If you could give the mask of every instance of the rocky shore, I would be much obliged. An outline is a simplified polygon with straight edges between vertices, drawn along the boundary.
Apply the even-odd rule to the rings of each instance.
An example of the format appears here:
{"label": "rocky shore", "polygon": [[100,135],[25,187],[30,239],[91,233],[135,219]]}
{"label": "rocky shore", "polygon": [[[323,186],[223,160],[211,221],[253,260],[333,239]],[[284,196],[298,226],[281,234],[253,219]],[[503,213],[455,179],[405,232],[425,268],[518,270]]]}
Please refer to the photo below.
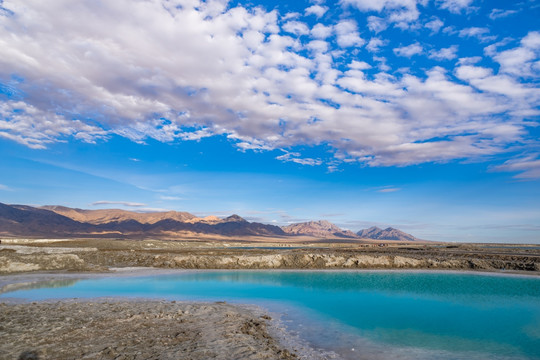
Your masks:
{"label": "rocky shore", "polygon": [[293,360],[298,358],[297,354],[282,347],[271,335],[269,329],[270,317],[249,309],[224,303],[183,303],[160,301],[139,301],[99,300],[88,301],[37,302],[16,304],[0,303],[0,359],[40,360],[97,359],[157,359],[184,359],[188,360],[209,359],[244,359],[248,360],[273,359]]}

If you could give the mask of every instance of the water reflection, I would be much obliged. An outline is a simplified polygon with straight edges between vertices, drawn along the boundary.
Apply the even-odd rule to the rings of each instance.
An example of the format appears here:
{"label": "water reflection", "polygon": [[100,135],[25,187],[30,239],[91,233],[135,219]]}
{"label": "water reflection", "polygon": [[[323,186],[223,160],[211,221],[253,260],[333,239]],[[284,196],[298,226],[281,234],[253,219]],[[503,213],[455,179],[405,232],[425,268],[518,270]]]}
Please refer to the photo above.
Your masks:
{"label": "water reflection", "polygon": [[74,285],[81,280],[79,279],[55,279],[51,280],[41,280],[35,281],[14,283],[5,285],[0,288],[0,294],[24,290],[44,289],[49,288],[60,288],[69,287]]}

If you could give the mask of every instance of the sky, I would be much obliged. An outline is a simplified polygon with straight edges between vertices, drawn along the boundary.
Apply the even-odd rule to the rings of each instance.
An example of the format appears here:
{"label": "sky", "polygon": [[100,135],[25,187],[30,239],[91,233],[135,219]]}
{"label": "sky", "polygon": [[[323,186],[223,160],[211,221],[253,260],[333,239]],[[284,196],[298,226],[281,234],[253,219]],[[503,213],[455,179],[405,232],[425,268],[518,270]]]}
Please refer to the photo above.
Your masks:
{"label": "sky", "polygon": [[393,226],[427,240],[475,242],[540,243],[540,0],[341,0],[335,1],[107,0],[0,0],[0,203],[39,205],[55,204],[88,209],[117,208],[138,211],[184,210],[199,216],[237,214],[249,220],[278,225],[325,219],[353,232],[372,226]]}

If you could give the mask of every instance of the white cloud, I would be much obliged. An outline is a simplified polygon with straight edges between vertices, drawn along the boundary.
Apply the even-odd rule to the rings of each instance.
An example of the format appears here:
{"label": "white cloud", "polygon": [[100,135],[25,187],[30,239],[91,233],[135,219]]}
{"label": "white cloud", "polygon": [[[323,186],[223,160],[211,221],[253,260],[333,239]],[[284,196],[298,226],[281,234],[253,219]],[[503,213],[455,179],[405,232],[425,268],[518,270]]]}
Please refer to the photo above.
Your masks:
{"label": "white cloud", "polygon": [[14,190],[9,187],[5,185],[1,184],[0,185],[0,191],[12,191]]}
{"label": "white cloud", "polygon": [[468,8],[474,0],[437,0],[440,5],[441,8],[449,10],[450,12],[457,13],[461,12],[463,10]]}
{"label": "white cloud", "polygon": [[314,38],[321,39],[325,39],[331,36],[333,32],[333,27],[331,26],[326,26],[322,24],[318,23],[311,29],[311,33]]}
{"label": "white cloud", "polygon": [[406,46],[396,48],[392,51],[398,56],[406,57],[410,57],[409,58],[415,55],[422,54],[423,50],[422,46],[417,42]]}
{"label": "white cloud", "polygon": [[489,16],[491,18],[489,19],[495,20],[501,18],[507,17],[516,13],[518,12],[515,10],[510,10],[496,9],[492,9],[492,10]]}
{"label": "white cloud", "polygon": [[298,21],[289,21],[283,25],[283,29],[288,32],[297,35],[305,35],[309,33],[310,31],[306,24]]}
{"label": "white cloud", "polygon": [[528,48],[537,50],[540,49],[540,32],[536,31],[531,31],[521,40],[521,44],[526,47]]}
{"label": "white cloud", "polygon": [[526,77],[540,77],[540,69],[538,66],[540,58],[540,32],[534,31],[530,31],[521,41],[519,47],[500,52],[492,51],[493,57],[501,66],[501,72],[517,76]]}
{"label": "white cloud", "polygon": [[328,6],[313,5],[307,8],[306,7],[305,13],[306,15],[310,15],[312,14],[316,16],[318,18],[322,17],[328,10]]}
{"label": "white cloud", "polygon": [[284,14],[281,18],[282,21],[285,21],[293,19],[297,19],[301,17],[301,14],[297,12],[291,12]]}
{"label": "white cloud", "polygon": [[417,20],[419,16],[419,12],[417,8],[417,3],[423,3],[423,1],[411,0],[341,0],[341,4],[345,6],[351,6],[361,11],[376,11],[384,14],[387,22],[395,23],[397,27],[404,28],[408,28],[411,22],[413,22]]}
{"label": "white cloud", "polygon": [[123,201],[107,201],[103,200],[101,201],[97,201],[90,204],[91,206],[110,205],[120,205],[128,207],[136,207],[138,208],[146,206],[146,204],[142,203],[129,202]]}
{"label": "white cloud", "polygon": [[389,193],[396,192],[402,190],[399,188],[391,187],[388,187],[384,188],[377,190],[377,192],[384,193]]}
{"label": "white cloud", "polygon": [[458,60],[458,64],[461,65],[473,65],[481,61],[482,59],[483,58],[479,56],[475,56],[473,57],[467,57],[461,58]]}
{"label": "white cloud", "polygon": [[504,39],[495,43],[489,45],[484,48],[484,54],[491,57],[497,54],[498,50],[498,48],[506,45],[514,41],[514,39],[508,38],[504,38]]}
{"label": "white cloud", "polygon": [[496,36],[491,36],[487,35],[491,31],[487,28],[475,27],[470,27],[460,30],[458,33],[460,37],[473,37],[483,42],[490,41],[496,39]]}
{"label": "white cloud", "polygon": [[70,136],[85,142],[92,143],[97,139],[104,138],[107,136],[107,132],[98,127],[89,125],[84,123],[79,120],[69,120],[64,116],[41,110],[33,106],[22,101],[15,101],[9,100],[4,102],[0,102],[0,137],[9,139],[35,149],[43,149],[48,144]]}
{"label": "white cloud", "polygon": [[334,26],[337,38],[337,42],[340,47],[345,48],[355,46],[362,46],[365,42],[360,36],[357,30],[357,25],[354,21],[350,20],[343,20]]}
{"label": "white cloud", "polygon": [[438,18],[436,18],[426,23],[424,26],[432,31],[432,33],[438,33],[439,31],[444,25],[443,21],[442,21]]}
{"label": "white cloud", "polygon": [[[519,113],[524,110],[529,116],[540,115],[540,111],[534,109],[532,105],[538,103],[540,99],[540,89],[519,83],[513,78],[504,74],[499,74],[495,75],[491,69],[478,66],[464,65],[457,68],[455,72],[457,77],[468,82],[477,89],[496,95],[502,95],[507,98],[498,101],[514,101],[516,106],[513,110]],[[520,111],[520,106],[524,107]]]}
{"label": "white cloud", "polygon": [[507,161],[501,165],[494,167],[493,171],[515,172],[519,172],[513,177],[517,179],[528,180],[540,179],[540,159],[538,154],[533,154],[525,157],[513,159]]}
{"label": "white cloud", "polygon": [[364,70],[372,68],[373,67],[369,64],[365,62],[361,61],[361,62],[354,60],[350,63],[349,68],[359,70]]}
{"label": "white cloud", "polygon": [[366,46],[366,49],[371,52],[376,52],[380,51],[380,49],[388,44],[388,41],[380,38],[372,38],[368,43]]}
{"label": "white cloud", "polygon": [[[296,37],[306,32],[305,27],[279,17],[277,11],[268,12],[260,8],[228,7],[208,1],[178,0],[173,3],[165,0],[140,1],[78,2],[62,0],[52,2],[4,0],[3,6],[13,11],[17,16],[0,17],[0,80],[18,73],[24,80],[15,86],[23,96],[20,100],[6,100],[0,104],[0,135],[34,148],[42,148],[52,142],[75,138],[91,142],[117,134],[142,143],[149,138],[165,142],[199,139],[219,134],[225,136],[242,151],[261,151],[323,145],[332,149],[331,159],[314,159],[297,152],[285,152],[279,159],[309,165],[357,162],[373,166],[400,165],[468,158],[497,154],[525,141],[525,119],[537,114],[540,103],[538,88],[520,82],[508,61],[501,57],[501,73],[464,62],[454,71],[435,67],[416,74],[392,71],[384,57],[373,56],[372,68],[359,57],[347,67],[346,59],[363,44],[356,22],[343,20],[333,27],[316,24],[302,42]],[[363,1],[364,6],[379,8],[387,22],[395,20],[401,12],[416,8],[417,1]],[[398,56],[411,56],[424,52],[419,42],[396,50]],[[534,34],[523,39],[519,47],[533,49],[538,40]],[[375,51],[386,44],[385,40],[372,37],[366,49]],[[337,49],[327,44],[335,40],[343,48]],[[494,48],[493,56],[504,53]],[[293,32],[286,36],[284,26]]]}
{"label": "white cloud", "polygon": [[329,46],[328,42],[320,40],[313,40],[306,45],[306,49],[307,48],[313,51],[323,53],[328,51]]}
{"label": "white cloud", "polygon": [[458,45],[453,45],[449,47],[437,50],[431,50],[428,57],[439,61],[450,60],[455,59],[457,56]]}
{"label": "white cloud", "polygon": [[159,199],[167,201],[178,201],[185,200],[185,199],[180,197],[174,196],[159,196]]}
{"label": "white cloud", "polygon": [[277,156],[276,159],[285,162],[293,162],[301,165],[316,166],[323,164],[322,160],[318,159],[308,158],[302,158],[300,153],[296,152],[288,152],[284,150],[285,154],[283,155]]}
{"label": "white cloud", "polygon": [[374,16],[370,16],[367,18],[368,22],[368,28],[372,31],[376,33],[383,31],[387,28],[388,24],[386,23],[385,19],[378,17]]}

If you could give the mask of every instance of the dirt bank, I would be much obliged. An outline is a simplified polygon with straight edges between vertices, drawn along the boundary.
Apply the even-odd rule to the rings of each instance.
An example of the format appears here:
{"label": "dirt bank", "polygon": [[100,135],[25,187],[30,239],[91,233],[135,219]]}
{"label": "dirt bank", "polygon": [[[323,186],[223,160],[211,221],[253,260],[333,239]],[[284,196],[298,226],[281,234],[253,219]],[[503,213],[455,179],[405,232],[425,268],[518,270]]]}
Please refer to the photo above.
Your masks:
{"label": "dirt bank", "polygon": [[27,242],[23,244],[9,244],[0,246],[0,274],[39,271],[61,270],[66,271],[105,271],[113,267],[147,267],[185,269],[381,269],[438,269],[445,270],[522,271],[532,273],[540,273],[540,248],[533,246],[499,246],[466,244],[462,245],[397,245],[380,248],[353,244],[309,244],[302,246],[287,247],[282,244],[258,244],[254,246],[244,243],[239,244],[219,242],[182,242],[153,240],[135,241],[98,239],[100,240],[68,240],[61,242]]}

